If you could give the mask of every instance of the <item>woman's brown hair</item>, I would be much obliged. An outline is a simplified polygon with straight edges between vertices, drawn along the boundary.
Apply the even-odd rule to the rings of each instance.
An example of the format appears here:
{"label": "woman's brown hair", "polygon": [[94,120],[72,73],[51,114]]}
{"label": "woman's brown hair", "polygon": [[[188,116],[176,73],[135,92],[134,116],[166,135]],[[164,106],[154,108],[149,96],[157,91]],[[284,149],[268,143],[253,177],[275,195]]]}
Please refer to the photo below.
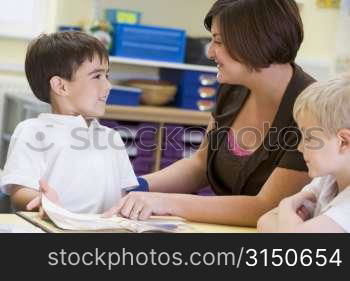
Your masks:
{"label": "woman's brown hair", "polygon": [[212,7],[205,17],[204,24],[207,30],[211,31],[212,24],[214,19],[218,21],[222,41],[231,57],[250,68],[256,70],[267,67],[272,64],[282,64],[294,62],[298,51],[303,40],[303,26],[298,7],[294,0],[219,0],[214,3]]}

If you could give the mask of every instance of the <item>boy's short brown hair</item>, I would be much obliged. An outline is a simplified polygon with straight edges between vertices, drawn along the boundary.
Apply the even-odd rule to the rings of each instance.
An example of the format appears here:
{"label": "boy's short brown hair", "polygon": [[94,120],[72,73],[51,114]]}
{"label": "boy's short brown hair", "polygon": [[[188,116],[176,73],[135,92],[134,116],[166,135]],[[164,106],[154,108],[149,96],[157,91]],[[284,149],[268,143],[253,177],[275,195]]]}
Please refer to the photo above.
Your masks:
{"label": "boy's short brown hair", "polygon": [[231,57],[252,69],[258,70],[269,66],[274,63],[281,64],[294,62],[297,53],[303,40],[303,26],[298,7],[294,0],[219,0],[214,3],[212,7],[205,17],[204,24],[207,30],[210,31],[213,19],[217,18],[223,43]]}
{"label": "boy's short brown hair", "polygon": [[79,67],[86,59],[93,60],[94,56],[98,56],[101,62],[105,59],[109,61],[108,52],[101,42],[94,37],[82,32],[71,31],[41,35],[29,44],[27,51],[25,62],[25,73],[30,86],[35,96],[43,102],[50,103],[50,79],[54,76],[58,76],[68,80],[72,80],[74,74]]}

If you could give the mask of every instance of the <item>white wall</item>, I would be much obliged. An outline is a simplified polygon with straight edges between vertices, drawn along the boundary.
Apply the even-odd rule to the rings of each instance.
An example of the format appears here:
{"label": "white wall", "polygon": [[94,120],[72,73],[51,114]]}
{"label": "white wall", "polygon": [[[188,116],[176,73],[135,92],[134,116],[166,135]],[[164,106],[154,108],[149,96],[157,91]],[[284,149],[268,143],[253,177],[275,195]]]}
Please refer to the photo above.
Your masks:
{"label": "white wall", "polygon": [[[203,26],[203,18],[210,7],[215,0],[115,0],[46,0],[51,3],[48,11],[51,21],[48,25],[47,30],[55,30],[56,26],[60,24],[74,24],[87,23],[93,18],[94,12],[94,7],[114,7],[142,11],[142,23],[146,24],[185,28],[190,36],[209,36]],[[314,0],[304,0],[301,10],[301,14],[304,22],[305,34],[305,39],[298,56],[298,61],[313,71],[319,72],[318,76],[323,77],[328,75],[330,64],[334,56],[335,45],[335,41],[337,29],[339,10],[329,9],[317,9]],[[28,42],[24,40],[0,38],[0,74],[8,73],[3,68],[19,68],[23,65],[26,48]]]}
{"label": "white wall", "polygon": [[120,0],[116,1],[112,0],[100,0],[100,7],[114,7],[122,9],[136,10],[142,12],[142,23],[145,24],[156,25],[186,29],[187,33],[192,36],[208,36],[208,34],[204,28],[203,21],[205,15],[215,1],[216,0],[140,0]]}

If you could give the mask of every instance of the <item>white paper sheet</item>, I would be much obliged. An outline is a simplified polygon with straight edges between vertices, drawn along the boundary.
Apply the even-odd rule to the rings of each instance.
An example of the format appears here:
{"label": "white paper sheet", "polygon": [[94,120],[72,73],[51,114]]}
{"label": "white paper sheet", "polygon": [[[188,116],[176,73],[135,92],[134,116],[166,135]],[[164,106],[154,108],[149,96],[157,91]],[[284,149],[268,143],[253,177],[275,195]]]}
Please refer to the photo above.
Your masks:
{"label": "white paper sheet", "polygon": [[152,219],[144,221],[137,221],[115,216],[111,218],[102,218],[100,214],[79,214],[73,213],[55,204],[49,200],[43,195],[42,198],[42,206],[48,216],[57,227],[67,230],[87,230],[85,231],[98,230],[115,229],[126,230],[134,232],[185,232],[191,230],[184,222],[172,220]]}

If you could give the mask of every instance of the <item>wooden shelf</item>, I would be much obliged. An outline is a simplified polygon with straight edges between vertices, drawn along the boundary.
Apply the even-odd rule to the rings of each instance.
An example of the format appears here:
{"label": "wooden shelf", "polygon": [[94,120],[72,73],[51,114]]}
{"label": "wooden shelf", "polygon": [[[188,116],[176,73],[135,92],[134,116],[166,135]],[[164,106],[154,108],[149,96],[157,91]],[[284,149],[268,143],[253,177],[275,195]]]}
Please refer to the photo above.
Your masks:
{"label": "wooden shelf", "polygon": [[160,61],[147,60],[139,59],[128,58],[124,57],[110,56],[110,63],[116,63],[125,64],[136,65],[153,67],[160,68],[168,68],[175,69],[188,70],[199,71],[217,73],[217,67],[211,66],[197,65],[191,64],[175,63]]}
{"label": "wooden shelf", "polygon": [[[206,72],[217,73],[218,71],[217,67],[213,66],[199,65],[194,64],[174,63],[162,61],[146,60],[142,59],[126,58],[128,57],[109,56],[110,63],[116,63],[130,65],[135,65],[152,67],[157,68],[165,68],[185,70],[201,71]],[[20,72],[20,73],[24,72],[24,64],[0,64],[0,71],[13,72]]]}
{"label": "wooden shelf", "polygon": [[209,121],[210,116],[210,112],[204,112],[167,107],[143,106],[128,106],[106,105],[106,112],[103,118],[107,119],[111,119],[129,121],[143,121],[147,122],[168,123],[172,124],[195,125],[200,125],[207,126]]}

